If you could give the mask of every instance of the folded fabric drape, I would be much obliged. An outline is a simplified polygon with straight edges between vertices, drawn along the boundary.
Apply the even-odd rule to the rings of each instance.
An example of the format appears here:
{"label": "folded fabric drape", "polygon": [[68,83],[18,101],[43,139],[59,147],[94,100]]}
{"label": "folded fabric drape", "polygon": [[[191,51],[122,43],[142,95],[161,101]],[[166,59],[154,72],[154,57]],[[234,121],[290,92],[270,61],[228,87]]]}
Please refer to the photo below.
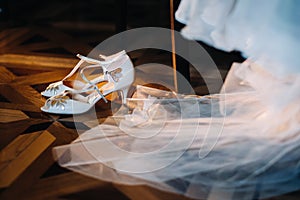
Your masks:
{"label": "folded fabric drape", "polygon": [[[129,101],[137,101],[132,112],[124,116],[113,125],[110,119],[80,135],[78,139],[71,144],[54,148],[54,152],[60,165],[69,169],[100,179],[130,185],[145,184],[158,189],[181,194],[192,198],[205,199],[214,193],[219,192],[229,194],[230,199],[250,199],[258,193],[260,198],[265,198],[300,189],[300,158],[299,154],[300,148],[300,109],[299,105],[300,99],[299,91],[300,81],[299,76],[284,80],[276,78],[259,66],[247,60],[241,64],[235,63],[230,71],[220,94],[199,97],[184,95],[175,95],[169,92],[145,87],[138,87],[139,97],[135,100],[130,98]],[[275,99],[276,104],[269,103]],[[285,91],[285,96],[279,91]]]}
{"label": "folded fabric drape", "polygon": [[251,59],[272,71],[274,73],[279,76],[295,72],[299,73],[300,69],[300,60],[298,57],[300,38],[298,37],[300,33],[300,28],[299,24],[300,18],[299,10],[300,6],[300,2],[296,0],[287,1],[275,0],[267,0],[263,1],[257,0],[245,0],[241,1],[237,0],[182,0],[180,5],[176,13],[176,19],[186,25],[182,31],[183,36],[190,39],[203,41],[217,48],[228,51],[237,50],[241,51],[246,57]]}

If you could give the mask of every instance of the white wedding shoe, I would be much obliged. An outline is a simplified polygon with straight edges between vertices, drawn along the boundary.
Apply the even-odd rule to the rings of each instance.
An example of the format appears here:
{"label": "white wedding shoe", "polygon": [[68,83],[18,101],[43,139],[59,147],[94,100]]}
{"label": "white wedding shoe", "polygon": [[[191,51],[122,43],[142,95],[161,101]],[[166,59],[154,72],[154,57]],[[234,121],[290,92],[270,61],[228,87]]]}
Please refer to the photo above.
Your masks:
{"label": "white wedding shoe", "polygon": [[[134,70],[133,65],[128,55],[124,54],[117,59],[109,65],[105,67],[104,75],[104,79],[108,81],[107,83],[100,88],[98,88],[97,84],[92,82],[88,80],[90,87],[80,90],[73,90],[65,91],[57,95],[51,97],[44,103],[46,104],[40,109],[45,112],[59,114],[80,114],[86,112],[92,108],[98,101],[102,99],[107,102],[105,96],[115,91],[121,91],[122,103],[125,104],[128,92],[129,89],[134,80]],[[98,67],[97,65],[91,65],[81,70],[80,73],[85,81],[86,79],[83,72],[86,68]]]}
{"label": "white wedding shoe", "polygon": [[[102,68],[103,71],[105,71],[105,67],[121,57],[121,56],[127,54],[124,50],[110,56],[106,56],[101,54],[99,56],[103,61],[98,60],[80,55],[81,54],[77,54],[77,57],[81,59],[80,60],[72,70],[69,74],[60,81],[51,84],[47,87],[45,91],[41,92],[42,95],[46,97],[51,97],[61,93],[66,90],[71,91],[78,90],[82,90],[89,87],[90,85],[79,80],[71,80],[73,81],[67,80],[70,78],[77,72],[79,68],[83,66],[85,63],[92,64],[97,64],[97,68],[98,67]],[[96,75],[98,76],[91,81],[87,81],[90,83],[97,83],[105,81],[104,76]]]}

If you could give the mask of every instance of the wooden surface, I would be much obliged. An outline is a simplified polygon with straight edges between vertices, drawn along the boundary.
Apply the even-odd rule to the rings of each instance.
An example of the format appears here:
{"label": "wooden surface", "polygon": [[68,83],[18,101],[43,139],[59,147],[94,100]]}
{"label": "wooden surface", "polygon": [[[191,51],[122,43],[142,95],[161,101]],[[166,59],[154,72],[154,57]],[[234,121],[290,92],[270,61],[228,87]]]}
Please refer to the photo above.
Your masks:
{"label": "wooden surface", "polygon": [[[18,28],[8,29],[0,32],[0,45],[1,49],[0,58],[0,150],[0,199],[57,199],[61,198],[68,199],[89,197],[92,199],[98,197],[102,199],[128,199],[109,183],[89,178],[61,168],[54,161],[51,150],[54,146],[71,143],[78,135],[72,116],[49,115],[40,111],[40,107],[44,104],[45,98],[39,94],[50,83],[62,79],[74,66],[79,61],[75,58],[76,52],[87,53],[92,49],[89,45],[83,42],[74,42],[72,37],[64,33],[50,28],[46,30],[34,27],[30,28]],[[100,104],[99,108],[101,112],[99,120],[104,119],[109,113],[108,104]],[[81,129],[89,129],[91,122],[80,124]],[[61,49],[68,53],[62,54],[51,51],[52,48]]]}
{"label": "wooden surface", "polygon": [[[49,83],[59,80],[65,76],[78,60],[74,57],[78,53],[87,54],[93,47],[88,44],[100,42],[108,33],[113,32],[111,28],[104,27],[98,37],[90,35],[85,38],[76,39],[68,34],[52,27],[24,27],[7,29],[0,32],[0,199],[121,199],[143,199],[147,200],[170,199],[186,199],[181,196],[162,192],[145,186],[134,186],[115,185],[78,174],[59,167],[54,160],[51,151],[54,146],[71,143],[78,135],[75,124],[83,131],[87,130],[97,123],[105,120],[107,116],[111,115],[110,106],[102,102],[96,105],[98,121],[81,121],[80,117],[52,115],[40,111],[40,107],[44,104],[45,100],[40,94]],[[136,52],[130,55],[135,64],[159,61],[166,64],[171,61],[169,56],[165,57],[160,54],[145,54]],[[192,84],[198,93],[206,93],[205,88],[199,77],[191,75]],[[292,200],[299,199],[299,193],[292,193],[275,199],[283,199]],[[223,76],[226,76],[226,69],[223,69]],[[140,78],[137,82],[143,82]]]}

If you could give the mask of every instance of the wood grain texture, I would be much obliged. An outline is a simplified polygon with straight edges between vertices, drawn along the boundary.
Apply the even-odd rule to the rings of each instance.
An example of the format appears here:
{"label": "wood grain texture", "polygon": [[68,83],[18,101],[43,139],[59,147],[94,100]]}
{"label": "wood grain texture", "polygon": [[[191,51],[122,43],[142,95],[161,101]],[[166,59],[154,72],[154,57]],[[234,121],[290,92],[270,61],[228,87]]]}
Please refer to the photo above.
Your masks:
{"label": "wood grain texture", "polygon": [[[33,185],[32,189],[28,195],[26,195],[28,199],[34,198],[35,199],[39,198],[40,199],[46,199],[53,198],[70,194],[80,191],[89,190],[87,189],[96,188],[100,188],[108,190],[112,187],[110,183],[104,182],[91,178],[85,176],[77,173],[71,172],[67,173],[66,173],[51,177],[43,179],[37,182],[37,183]],[[46,187],[48,192],[44,192]],[[59,185],[60,187],[57,186]],[[101,195],[100,193],[99,196]]]}
{"label": "wood grain texture", "polygon": [[134,200],[138,200],[142,198],[144,200],[170,200],[168,199],[177,200],[188,200],[191,198],[187,198],[181,195],[174,194],[166,192],[165,192],[151,188],[150,187],[141,185],[142,186],[131,186],[125,185],[115,184],[113,185],[125,194],[131,199]]}
{"label": "wood grain texture", "polygon": [[73,68],[74,66],[78,61],[74,55],[74,59],[70,58],[63,58],[47,56],[40,56],[28,55],[8,54],[4,54],[0,55],[0,63],[9,63],[27,65],[31,66],[31,68],[34,66],[42,67],[44,66],[56,68]]}
{"label": "wood grain texture", "polygon": [[18,137],[11,143],[5,148],[1,151],[0,162],[1,160],[0,170],[1,168],[0,175],[1,179],[0,180],[0,188],[7,187],[24,171],[25,171],[28,166],[44,151],[55,141],[55,137],[54,137],[49,133],[45,132],[38,136],[35,134],[26,135],[22,135]]}
{"label": "wood grain texture", "polygon": [[17,121],[25,119],[28,119],[29,117],[21,111],[19,110],[5,109],[1,109],[0,107],[0,122],[4,123]]}

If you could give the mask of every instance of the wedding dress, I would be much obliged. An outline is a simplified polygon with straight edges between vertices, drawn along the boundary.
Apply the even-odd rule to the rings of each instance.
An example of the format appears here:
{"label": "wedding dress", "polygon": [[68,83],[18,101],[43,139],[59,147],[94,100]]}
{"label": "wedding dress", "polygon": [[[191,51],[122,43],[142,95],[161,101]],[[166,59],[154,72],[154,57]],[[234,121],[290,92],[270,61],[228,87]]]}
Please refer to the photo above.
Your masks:
{"label": "wedding dress", "polygon": [[74,171],[99,179],[130,185],[144,184],[162,190],[198,199],[248,199],[267,198],[300,189],[300,60],[298,56],[300,41],[299,11],[300,5],[298,0],[284,1],[274,0],[270,1],[246,0],[241,1],[227,0],[182,0],[176,15],[177,19],[187,25],[182,31],[183,36],[190,39],[201,40],[223,50],[240,50],[247,58],[246,62],[233,64],[219,94],[213,94],[201,97],[183,95],[141,86],[137,87],[136,97],[131,99],[133,104],[131,113],[123,112],[124,107],[102,124],[82,133],[75,141],[68,145],[56,147],[54,153],[60,165]]}

